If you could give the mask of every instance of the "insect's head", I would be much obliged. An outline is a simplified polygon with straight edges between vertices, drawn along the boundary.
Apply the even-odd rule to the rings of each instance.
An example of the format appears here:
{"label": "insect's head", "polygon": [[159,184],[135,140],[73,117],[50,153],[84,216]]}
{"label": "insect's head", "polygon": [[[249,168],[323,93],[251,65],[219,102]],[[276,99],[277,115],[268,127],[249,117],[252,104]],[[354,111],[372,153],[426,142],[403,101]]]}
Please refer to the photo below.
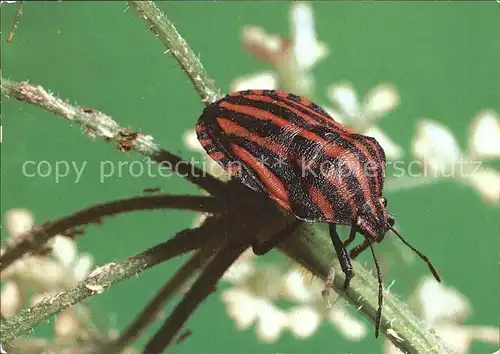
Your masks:
{"label": "insect's head", "polygon": [[362,212],[359,214],[357,223],[364,235],[372,239],[377,242],[381,242],[391,226],[393,226],[395,222],[394,216],[386,211],[387,205],[387,200],[384,196],[379,198],[375,198],[368,203],[365,202],[361,208]]}

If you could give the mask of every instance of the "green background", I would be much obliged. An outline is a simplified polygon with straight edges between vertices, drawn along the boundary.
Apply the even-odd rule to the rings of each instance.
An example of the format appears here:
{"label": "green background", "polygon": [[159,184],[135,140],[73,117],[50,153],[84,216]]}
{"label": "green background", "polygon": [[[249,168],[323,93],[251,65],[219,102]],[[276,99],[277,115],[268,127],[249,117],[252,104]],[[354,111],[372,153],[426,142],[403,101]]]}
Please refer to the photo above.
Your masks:
{"label": "green background", "polygon": [[[315,68],[317,104],[327,103],[325,92],[328,84],[348,80],[361,95],[381,82],[393,82],[401,96],[401,104],[379,122],[384,131],[405,148],[409,160],[410,142],[419,119],[430,116],[448,126],[465,149],[470,120],[482,109],[491,108],[500,111],[500,34],[499,5],[492,1],[477,3],[351,3],[313,2],[319,39],[328,43],[331,54]],[[161,146],[186,158],[197,157],[183,145],[182,134],[193,127],[203,107],[191,84],[172,58],[163,54],[163,46],[124,2],[36,3],[27,2],[14,42],[5,43],[17,5],[2,4],[2,76],[14,80],[29,80],[79,104],[101,110],[112,116],[118,123],[153,135]],[[163,193],[198,193],[197,189],[178,177],[162,180],[146,176],[134,177],[125,170],[122,177],[99,182],[100,161],[145,161],[134,153],[118,153],[112,144],[90,141],[77,126],[32,106],[12,100],[2,100],[3,137],[1,166],[2,216],[9,208],[22,207],[33,210],[37,224],[97,203],[140,194],[144,188],[161,186]],[[449,180],[425,187],[388,194],[389,203],[407,237],[433,260],[446,284],[456,287],[470,299],[474,311],[465,323],[496,326],[500,312],[498,270],[500,224],[499,209],[483,203],[474,190]],[[272,68],[244,50],[240,41],[243,25],[261,25],[267,32],[289,36],[289,2],[159,2],[159,6],[173,21],[224,92],[236,77]],[[248,353],[302,352],[307,353],[381,352],[383,341],[373,339],[372,333],[360,343],[347,341],[325,321],[310,340],[298,340],[286,331],[275,344],[259,344],[254,329],[238,332],[218,296],[212,296],[187,323],[194,335],[175,348],[175,352]],[[195,214],[176,212],[147,212],[107,219],[103,226],[90,226],[79,240],[79,250],[91,252],[97,264],[120,260],[158,243],[191,224]],[[99,320],[105,326],[124,327],[179,265],[180,259],[157,267],[92,299],[94,308],[105,314]],[[73,174],[56,183],[53,178],[27,177],[22,174],[22,164],[28,160],[88,162],[82,178],[77,184]],[[392,292],[403,293],[411,275],[426,274],[426,267],[415,262],[415,269],[390,274],[396,281]],[[475,343],[471,353],[493,352],[494,348]],[[497,161],[489,164],[499,169]]]}

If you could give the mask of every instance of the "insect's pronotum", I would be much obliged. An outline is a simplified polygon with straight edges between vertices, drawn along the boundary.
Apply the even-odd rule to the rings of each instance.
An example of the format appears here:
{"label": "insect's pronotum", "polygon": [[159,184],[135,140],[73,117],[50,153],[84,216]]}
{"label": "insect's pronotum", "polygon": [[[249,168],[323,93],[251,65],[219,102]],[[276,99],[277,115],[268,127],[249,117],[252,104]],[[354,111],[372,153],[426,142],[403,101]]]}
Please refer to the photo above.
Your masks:
{"label": "insect's pronotum", "polygon": [[[379,335],[383,297],[381,272],[372,247],[372,242],[381,242],[390,228],[401,240],[426,262],[435,278],[440,281],[439,275],[427,257],[414,248],[393,227],[396,219],[386,211],[387,201],[382,195],[386,160],[384,150],[374,138],[362,135],[338,123],[324,110],[309,100],[290,93],[271,90],[247,90],[230,94],[206,107],[198,121],[196,130],[199,141],[210,157],[252,190],[265,194],[282,208],[301,220],[309,222],[324,222],[329,224],[330,235],[342,269],[345,275],[344,290],[348,289],[350,280],[354,276],[350,259],[353,259],[370,246],[377,272],[379,285],[379,307],[377,312],[375,336]],[[352,226],[349,238],[342,243],[336,230],[336,224]],[[365,240],[348,253],[346,248],[354,239],[357,233],[363,234]],[[270,249],[258,250],[253,246],[255,253],[262,254]]]}

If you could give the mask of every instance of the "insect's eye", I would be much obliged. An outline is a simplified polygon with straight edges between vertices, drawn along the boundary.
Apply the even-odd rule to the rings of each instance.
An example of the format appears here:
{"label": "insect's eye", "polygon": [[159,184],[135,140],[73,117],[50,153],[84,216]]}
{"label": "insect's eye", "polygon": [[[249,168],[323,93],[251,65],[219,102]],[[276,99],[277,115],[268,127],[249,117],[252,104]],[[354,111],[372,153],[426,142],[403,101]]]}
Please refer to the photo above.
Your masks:
{"label": "insect's eye", "polygon": [[382,202],[384,207],[386,208],[388,203],[387,204],[387,199],[384,197],[382,197]]}
{"label": "insect's eye", "polygon": [[388,218],[387,219],[388,223],[392,228],[395,224],[395,218],[392,214],[388,214]]}

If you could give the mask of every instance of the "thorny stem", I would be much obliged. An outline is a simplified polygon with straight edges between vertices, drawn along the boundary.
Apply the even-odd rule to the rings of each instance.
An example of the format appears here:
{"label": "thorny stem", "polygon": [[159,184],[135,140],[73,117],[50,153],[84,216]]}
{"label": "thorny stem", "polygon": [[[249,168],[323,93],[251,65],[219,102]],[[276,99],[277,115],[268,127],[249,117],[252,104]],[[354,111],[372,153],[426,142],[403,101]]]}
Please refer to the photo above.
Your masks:
{"label": "thorny stem", "polygon": [[186,179],[215,196],[222,196],[226,191],[225,183],[199,169],[195,166],[184,163],[180,164],[181,158],[162,149],[154,141],[153,137],[139,132],[133,132],[119,126],[109,115],[94,109],[71,104],[66,100],[61,99],[48,92],[41,86],[36,86],[26,82],[16,82],[8,80],[2,77],[0,86],[2,95],[35,105],[83,126],[86,134],[92,137],[98,136],[103,138],[107,141],[113,141],[117,143],[117,150],[124,152],[134,150],[138,153],[145,156],[158,163],[170,168],[176,166]]}
{"label": "thorny stem", "polygon": [[199,196],[190,196],[180,195],[176,196],[168,195],[160,195],[156,196],[147,196],[118,200],[96,205],[79,211],[73,214],[35,227],[30,231],[20,237],[13,238],[6,240],[3,254],[0,257],[0,270],[4,269],[28,252],[36,253],[54,236],[65,232],[79,226],[99,222],[102,217],[120,214],[122,213],[141,210],[158,210],[170,208],[212,213],[219,213],[224,211],[223,207],[219,201],[213,197]]}
{"label": "thorny stem", "polygon": [[170,53],[177,61],[182,69],[191,80],[203,103],[208,104],[216,101],[222,97],[220,92],[216,86],[215,82],[208,74],[201,63],[185,40],[179,33],[171,22],[164,13],[160,11],[152,1],[128,1],[129,5],[135,9],[140,17],[149,25],[148,29],[166,46],[166,53]]}
{"label": "thorny stem", "polygon": [[[129,1],[130,5],[135,8],[145,21],[150,24],[150,28],[172,53],[190,78],[205,103],[213,102],[220,96],[212,79],[208,77],[198,60],[188,45],[164,15],[149,1]],[[383,313],[383,323],[382,330],[396,346],[405,352],[416,353],[448,353],[449,351],[434,334],[428,331],[425,327],[405,305],[387,293]],[[279,247],[291,258],[302,264],[318,277],[325,279],[331,266],[330,261],[335,258],[328,238],[316,231],[314,226],[305,225],[302,237],[291,237]],[[344,297],[355,306],[369,319],[373,322],[376,306],[376,282],[372,275],[361,266],[353,262],[355,274],[348,292],[341,291],[343,275],[337,266],[334,288]],[[61,113],[58,106],[49,107],[36,101],[32,103],[85,125],[95,134],[120,142],[118,137],[125,132],[115,124],[98,124],[94,116],[73,111],[69,115]],[[131,148],[150,157],[160,150],[151,137],[141,136],[134,140]],[[20,326],[27,331],[37,322],[33,320],[33,314],[41,311],[23,311],[21,317],[15,316],[17,325],[10,325],[11,329]],[[11,85],[13,83],[2,81],[2,94],[24,94]],[[5,331],[3,324],[1,342],[12,339],[22,331]],[[86,296],[72,298],[65,291],[64,298],[72,303],[80,301]],[[51,306],[57,306],[62,296]],[[58,104],[67,107],[61,100]],[[52,313],[60,311],[59,307]],[[43,90],[43,94],[51,96]],[[267,224],[262,227],[272,227]]]}

